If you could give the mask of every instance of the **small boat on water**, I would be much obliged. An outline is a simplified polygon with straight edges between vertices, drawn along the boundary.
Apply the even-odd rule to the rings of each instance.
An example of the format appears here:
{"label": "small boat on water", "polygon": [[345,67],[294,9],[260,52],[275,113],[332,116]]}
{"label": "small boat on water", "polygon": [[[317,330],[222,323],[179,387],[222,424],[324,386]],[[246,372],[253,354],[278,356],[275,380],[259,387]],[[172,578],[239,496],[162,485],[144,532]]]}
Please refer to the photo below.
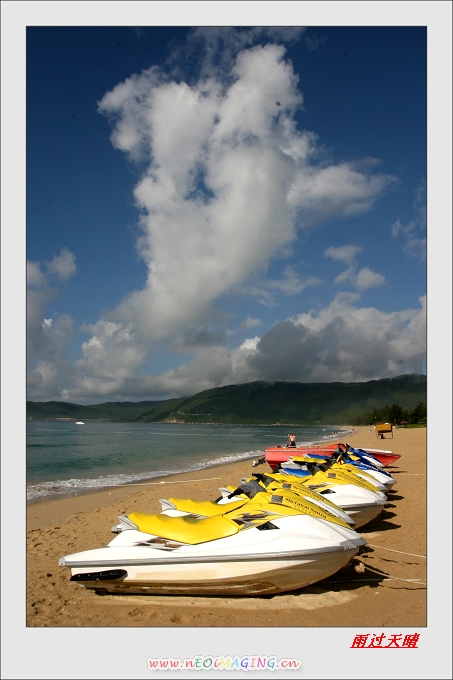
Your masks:
{"label": "small boat on water", "polygon": [[330,576],[349,563],[366,541],[339,517],[301,498],[263,491],[244,503],[233,503],[231,511],[225,504],[225,513],[200,518],[193,515],[172,516],[164,513],[151,515],[137,512],[119,518],[123,530],[105,547],[60,557],[59,565],[69,567],[72,573],[71,580],[102,593],[128,593],[241,596],[271,594],[298,589],[312,584]]}
{"label": "small boat on water", "polygon": [[85,423],[81,421],[76,421],[75,424],[78,425],[84,425]]}

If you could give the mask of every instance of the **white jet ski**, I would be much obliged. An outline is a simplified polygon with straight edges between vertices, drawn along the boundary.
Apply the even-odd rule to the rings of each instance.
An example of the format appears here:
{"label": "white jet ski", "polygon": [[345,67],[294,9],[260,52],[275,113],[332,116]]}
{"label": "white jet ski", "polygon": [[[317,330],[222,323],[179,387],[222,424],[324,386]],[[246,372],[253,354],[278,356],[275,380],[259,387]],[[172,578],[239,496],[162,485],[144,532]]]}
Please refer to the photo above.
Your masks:
{"label": "white jet ski", "polygon": [[[334,459],[327,460],[320,457],[318,462],[327,464],[328,468],[334,471],[341,465],[343,470],[357,476],[374,487],[378,490],[384,492],[390,490],[396,480],[387,473],[384,473],[379,470],[369,468],[365,469],[352,463],[344,462],[338,462]],[[282,466],[285,470],[300,469],[304,462],[304,457],[295,457],[291,456]],[[315,456],[311,456],[310,460],[315,458]]]}
{"label": "white jet ski", "polygon": [[263,492],[247,502],[231,505],[231,509],[222,514],[198,519],[192,515],[172,516],[161,514],[148,515],[136,512],[119,518],[123,529],[106,547],[60,557],[59,565],[71,568],[71,580],[99,592],[202,595],[254,595],[278,593],[302,588],[328,577],[347,564],[366,541],[338,517],[301,498]]}

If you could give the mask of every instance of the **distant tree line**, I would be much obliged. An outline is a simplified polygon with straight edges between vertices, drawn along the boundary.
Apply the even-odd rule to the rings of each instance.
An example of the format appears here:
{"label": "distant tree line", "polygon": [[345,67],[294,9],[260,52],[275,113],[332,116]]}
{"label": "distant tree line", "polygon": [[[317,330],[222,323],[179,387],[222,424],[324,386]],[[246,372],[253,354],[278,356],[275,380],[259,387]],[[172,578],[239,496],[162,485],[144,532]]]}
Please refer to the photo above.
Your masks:
{"label": "distant tree line", "polygon": [[364,425],[372,425],[376,423],[383,422],[393,423],[395,419],[398,426],[403,421],[407,421],[408,424],[426,423],[427,415],[427,405],[423,402],[419,402],[412,411],[404,409],[398,404],[387,404],[381,408],[376,408],[371,411],[359,416],[357,424]]}

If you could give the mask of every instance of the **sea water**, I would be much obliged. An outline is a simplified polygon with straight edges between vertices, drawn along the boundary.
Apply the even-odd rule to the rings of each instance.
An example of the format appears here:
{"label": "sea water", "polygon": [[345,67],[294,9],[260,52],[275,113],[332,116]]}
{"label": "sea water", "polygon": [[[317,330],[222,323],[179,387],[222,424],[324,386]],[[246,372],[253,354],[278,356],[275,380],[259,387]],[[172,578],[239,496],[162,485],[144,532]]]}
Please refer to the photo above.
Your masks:
{"label": "sea water", "polygon": [[332,430],[343,436],[350,431],[333,425],[313,426],[245,426],[194,424],[165,424],[89,422],[79,425],[72,421],[27,421],[27,500],[31,502],[81,494],[183,472],[208,468],[215,465],[263,456],[266,448],[279,445],[286,446],[288,430],[295,433],[298,446],[332,440]]}

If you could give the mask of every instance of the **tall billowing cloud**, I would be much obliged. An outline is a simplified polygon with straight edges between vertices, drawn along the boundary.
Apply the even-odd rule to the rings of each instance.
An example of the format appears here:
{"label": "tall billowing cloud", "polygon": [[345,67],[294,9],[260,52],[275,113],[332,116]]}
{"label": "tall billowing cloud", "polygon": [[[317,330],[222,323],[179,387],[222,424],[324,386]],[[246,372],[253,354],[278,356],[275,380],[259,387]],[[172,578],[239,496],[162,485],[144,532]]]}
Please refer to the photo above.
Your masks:
{"label": "tall billowing cloud", "polygon": [[224,80],[207,77],[190,86],[184,81],[174,82],[155,67],[130,78],[105,95],[98,108],[113,121],[112,144],[147,167],[133,192],[141,212],[141,235],[137,247],[148,268],[147,286],[130,296],[110,315],[110,319],[134,326],[135,332],[150,339],[159,339],[169,336],[186,325],[207,317],[215,300],[256,273],[265,272],[271,260],[296,238],[297,228],[335,215],[356,214],[368,210],[394,179],[344,164],[318,167],[314,164],[316,140],[313,134],[296,130],[294,115],[302,100],[297,78],[282,46],[270,44],[245,50],[238,54],[232,71]]}
{"label": "tall billowing cloud", "polygon": [[283,59],[283,48],[268,44],[239,54],[233,73],[234,81],[229,88],[211,78],[190,87],[185,83],[167,82],[153,70],[127,81],[105,96],[100,105],[101,110],[118,118],[112,138],[114,144],[135,158],[148,158],[149,166],[133,192],[142,213],[139,251],[149,268],[147,287],[128,298],[115,312],[117,318],[136,324],[150,337],[162,338],[203,317],[214,300],[255,272],[266,268],[270,259],[296,236],[294,214],[286,199],[294,177],[294,160],[285,152],[286,122],[301,101],[296,78],[290,66]]}

